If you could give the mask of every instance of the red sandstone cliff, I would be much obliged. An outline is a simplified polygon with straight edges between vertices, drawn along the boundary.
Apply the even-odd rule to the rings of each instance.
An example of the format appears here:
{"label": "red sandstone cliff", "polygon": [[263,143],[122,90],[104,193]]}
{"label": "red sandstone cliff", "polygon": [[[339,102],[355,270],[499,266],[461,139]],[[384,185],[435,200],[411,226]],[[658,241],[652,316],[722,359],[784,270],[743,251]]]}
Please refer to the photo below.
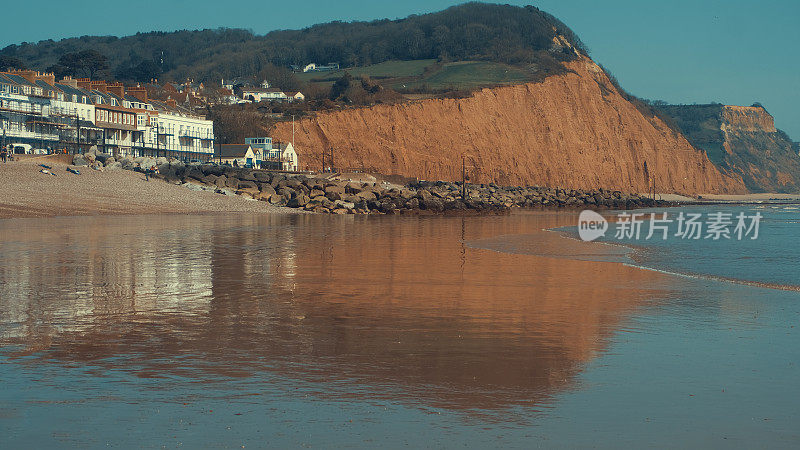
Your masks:
{"label": "red sandstone cliff", "polygon": [[[461,156],[465,155],[472,181],[519,185],[545,185],[569,188],[604,188],[643,192],[648,188],[648,174],[655,178],[657,191],[689,194],[746,192],[741,180],[721,174],[703,152],[692,147],[682,135],[673,131],[657,118],[644,116],[636,107],[622,97],[599,67],[589,59],[569,63],[570,73],[550,77],[542,82],[482,90],[465,99],[431,99],[408,103],[322,113],[296,123],[295,142],[302,167],[319,168],[322,149],[333,148],[336,167],[373,167],[382,172],[428,179],[461,180]],[[274,136],[281,140],[291,140],[291,123],[277,124]]]}

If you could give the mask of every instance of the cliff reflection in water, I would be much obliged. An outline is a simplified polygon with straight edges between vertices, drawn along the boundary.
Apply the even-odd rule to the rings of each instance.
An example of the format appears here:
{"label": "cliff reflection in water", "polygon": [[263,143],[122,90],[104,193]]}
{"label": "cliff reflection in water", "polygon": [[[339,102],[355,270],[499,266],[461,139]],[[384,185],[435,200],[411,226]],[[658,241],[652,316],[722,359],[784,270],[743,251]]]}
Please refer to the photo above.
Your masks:
{"label": "cliff reflection in water", "polygon": [[288,216],[163,216],[4,221],[0,226],[0,340],[5,355],[33,355],[60,364],[123,369],[148,377],[181,375],[203,380],[272,372],[306,383],[321,383],[319,395],[363,395],[459,409],[497,409],[523,404],[545,405],[553,394],[572,385],[581,368],[596,354],[633,308],[661,292],[652,286],[666,286],[663,276],[611,263],[596,263],[501,253],[466,247],[463,241],[526,233],[574,222],[573,215],[531,214],[504,217],[432,218]]}

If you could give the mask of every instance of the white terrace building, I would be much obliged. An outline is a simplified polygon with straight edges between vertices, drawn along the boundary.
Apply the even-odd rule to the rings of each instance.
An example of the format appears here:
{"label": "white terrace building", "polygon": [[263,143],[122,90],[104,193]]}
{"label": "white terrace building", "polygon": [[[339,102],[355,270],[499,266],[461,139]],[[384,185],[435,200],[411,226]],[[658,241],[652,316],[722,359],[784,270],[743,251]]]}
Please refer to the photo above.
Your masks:
{"label": "white terrace building", "polygon": [[56,83],[52,74],[42,74],[32,71],[0,72],[0,137],[3,145],[11,143],[27,144],[34,148],[69,149],[82,152],[94,148],[120,157],[145,155],[170,156],[185,159],[210,160],[214,153],[214,139],[213,122],[176,105],[174,101],[162,102],[148,100],[145,88],[136,87],[127,89],[118,83],[111,84],[101,81],[68,78]]}

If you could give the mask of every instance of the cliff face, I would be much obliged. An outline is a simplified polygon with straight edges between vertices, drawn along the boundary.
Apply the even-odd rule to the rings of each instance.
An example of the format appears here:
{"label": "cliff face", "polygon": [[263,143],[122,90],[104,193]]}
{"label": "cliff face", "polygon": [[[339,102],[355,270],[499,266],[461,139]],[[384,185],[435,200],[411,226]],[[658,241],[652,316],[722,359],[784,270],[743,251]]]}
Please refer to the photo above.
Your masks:
{"label": "cliff face", "polygon": [[[587,189],[602,188],[647,192],[649,177],[655,177],[657,191],[690,194],[744,192],[741,180],[721,174],[704,153],[692,147],[683,136],[671,130],[657,118],[645,116],[619,94],[602,70],[590,60],[583,59],[569,64],[570,73],[550,77],[540,83],[485,89],[465,99],[432,99],[409,103],[323,113],[296,123],[295,140],[301,167],[320,168],[323,149],[334,149],[334,165],[339,168],[368,167],[383,172],[427,179],[460,180],[463,154],[471,181],[516,185],[541,185]],[[273,134],[280,140],[291,140],[292,124],[280,123]]]}
{"label": "cliff face", "polygon": [[773,118],[763,107],[757,106],[745,107],[713,104],[711,105],[681,105],[665,106],[661,109],[670,116],[693,145],[706,151],[714,164],[725,173],[742,178],[748,189],[755,192],[782,192],[793,193],[800,192],[800,158],[797,153],[796,144],[789,139],[787,135],[775,128]]}
{"label": "cliff face", "polygon": [[721,130],[731,132],[750,132],[773,133],[777,131],[774,125],[774,119],[764,108],[755,106],[748,107],[742,106],[724,105],[721,109]]}

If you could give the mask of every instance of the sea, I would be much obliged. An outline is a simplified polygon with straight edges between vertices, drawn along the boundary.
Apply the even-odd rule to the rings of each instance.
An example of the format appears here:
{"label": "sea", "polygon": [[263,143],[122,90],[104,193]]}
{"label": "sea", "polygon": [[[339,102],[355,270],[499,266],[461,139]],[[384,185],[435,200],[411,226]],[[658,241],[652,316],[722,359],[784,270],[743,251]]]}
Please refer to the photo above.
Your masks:
{"label": "sea", "polygon": [[[656,447],[797,448],[800,444],[800,210],[797,205],[687,206],[637,211],[642,233],[632,234],[621,211],[601,211],[609,226],[605,235],[590,243],[580,239],[578,211],[520,211],[498,216],[358,216],[218,214],[75,217],[0,220],[0,448],[116,447],[159,448],[303,447],[580,448]],[[739,216],[758,219],[758,234],[712,238],[709,220],[730,217],[732,232]],[[678,233],[679,214],[700,218],[705,228],[697,239]],[[666,235],[660,229],[647,239],[651,218],[669,219]]]}

